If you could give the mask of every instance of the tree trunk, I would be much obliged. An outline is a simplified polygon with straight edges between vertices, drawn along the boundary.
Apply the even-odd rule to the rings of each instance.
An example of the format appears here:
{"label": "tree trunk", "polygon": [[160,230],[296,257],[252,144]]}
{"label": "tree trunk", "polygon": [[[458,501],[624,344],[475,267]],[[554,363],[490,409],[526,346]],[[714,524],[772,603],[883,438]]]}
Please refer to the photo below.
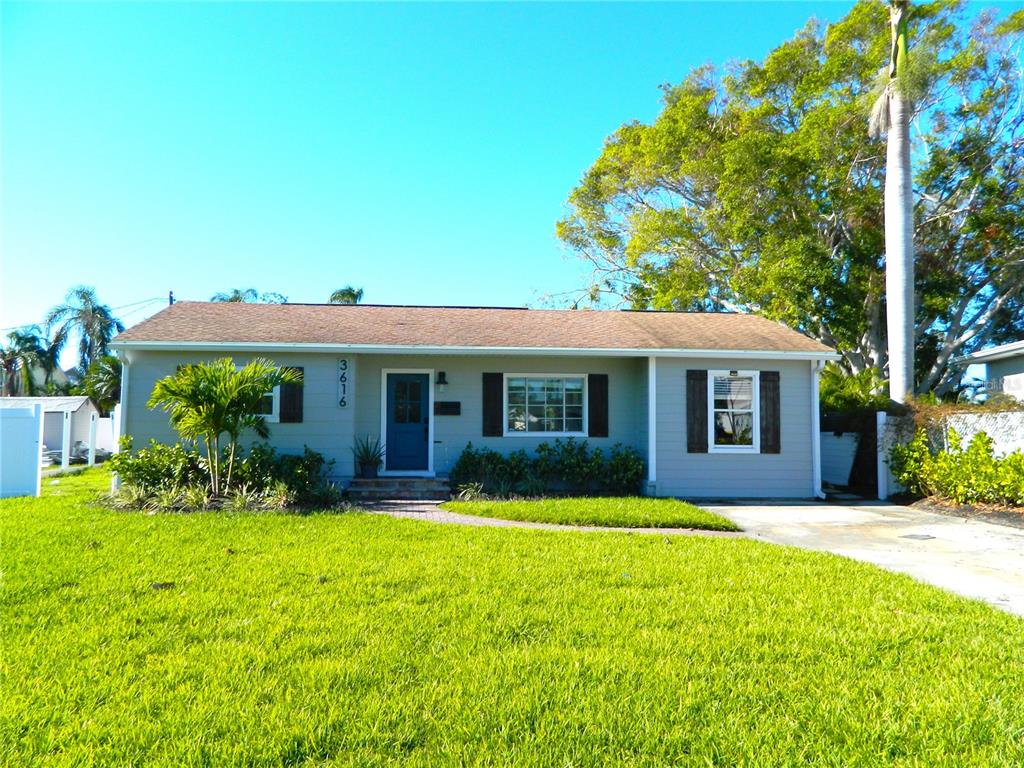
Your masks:
{"label": "tree trunk", "polygon": [[[911,106],[907,97],[901,90],[902,85],[894,76],[889,85],[889,122],[887,138],[887,158],[884,197],[884,228],[886,255],[887,330],[890,397],[897,402],[904,402],[914,391],[914,265],[913,238],[913,199],[909,131]],[[894,2],[892,16],[895,64],[905,72],[906,48],[906,3]]]}
{"label": "tree trunk", "polygon": [[224,487],[226,491],[230,489],[236,453],[237,437],[233,435],[229,436],[230,441],[228,470]]}

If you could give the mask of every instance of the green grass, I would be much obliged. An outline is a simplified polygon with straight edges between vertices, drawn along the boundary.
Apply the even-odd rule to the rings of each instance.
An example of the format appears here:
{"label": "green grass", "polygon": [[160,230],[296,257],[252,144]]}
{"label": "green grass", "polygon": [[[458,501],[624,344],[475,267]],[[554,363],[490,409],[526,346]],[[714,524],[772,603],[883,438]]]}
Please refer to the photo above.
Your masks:
{"label": "green grass", "polygon": [[444,504],[444,508],[457,513],[512,520],[571,525],[636,528],[687,528],[726,531],[741,530],[736,524],[722,516],[679,500],[636,497],[612,497],[608,498],[556,498],[536,500],[492,501],[455,501]]}
{"label": "green grass", "polygon": [[369,515],[197,514],[150,515],[109,511],[83,501],[108,483],[101,470],[45,484],[45,499],[0,501],[3,576],[0,765],[359,765],[636,765],[1021,766],[1024,754],[1024,622],[986,606],[852,560],[738,539],[564,532],[449,526]]}

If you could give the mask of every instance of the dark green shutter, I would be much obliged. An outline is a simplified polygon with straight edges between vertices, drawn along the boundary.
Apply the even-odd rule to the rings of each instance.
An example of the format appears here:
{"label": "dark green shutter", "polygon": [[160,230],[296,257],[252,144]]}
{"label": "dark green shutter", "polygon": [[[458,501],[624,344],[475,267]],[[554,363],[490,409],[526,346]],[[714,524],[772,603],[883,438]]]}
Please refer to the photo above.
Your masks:
{"label": "dark green shutter", "polygon": [[588,407],[588,437],[609,437],[609,394],[608,387],[609,383],[607,374],[589,374],[587,385]]}
{"label": "dark green shutter", "polygon": [[[302,382],[295,384],[282,384],[280,388],[279,413],[279,423],[301,423],[303,419],[303,395],[304,387]],[[303,367],[292,367],[291,369],[303,374]]]}
{"label": "dark green shutter", "polygon": [[483,377],[482,404],[483,421],[482,428],[482,436],[503,436],[503,373],[490,373],[484,372]]}
{"label": "dark green shutter", "polygon": [[708,370],[686,370],[686,410],[687,432],[687,452],[692,453],[708,453]]}
{"label": "dark green shutter", "polygon": [[760,453],[776,454],[781,452],[780,395],[780,374],[776,371],[762,371],[759,376],[760,412]]}

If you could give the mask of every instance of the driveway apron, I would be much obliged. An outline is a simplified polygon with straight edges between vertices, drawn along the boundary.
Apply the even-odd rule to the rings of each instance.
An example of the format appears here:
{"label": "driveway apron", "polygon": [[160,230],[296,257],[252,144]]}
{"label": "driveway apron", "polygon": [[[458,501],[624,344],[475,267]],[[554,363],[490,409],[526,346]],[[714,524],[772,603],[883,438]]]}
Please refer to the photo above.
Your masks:
{"label": "driveway apron", "polygon": [[701,505],[735,521],[754,539],[833,553],[872,563],[968,597],[979,599],[1012,613],[1024,616],[1024,530],[895,505],[777,504]]}

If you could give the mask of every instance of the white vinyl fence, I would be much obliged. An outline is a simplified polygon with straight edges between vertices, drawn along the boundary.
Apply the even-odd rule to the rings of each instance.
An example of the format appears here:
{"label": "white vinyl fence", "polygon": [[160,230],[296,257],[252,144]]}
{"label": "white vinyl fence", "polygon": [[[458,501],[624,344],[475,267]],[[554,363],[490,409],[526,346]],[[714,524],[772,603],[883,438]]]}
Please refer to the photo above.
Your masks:
{"label": "white vinyl fence", "polygon": [[909,442],[912,438],[914,433],[914,422],[912,417],[902,417],[892,416],[884,412],[878,412],[876,416],[877,434],[877,477],[878,499],[885,500],[890,496],[903,490],[902,486],[897,482],[889,467],[889,459],[892,449],[896,444]]}
{"label": "white vinyl fence", "polygon": [[985,432],[993,441],[993,451],[995,455],[1003,456],[1016,451],[1024,451],[1024,411],[1001,411],[990,413],[967,412],[950,415],[943,420],[942,438],[944,446],[947,442],[947,435],[950,428],[955,429],[965,446],[978,432]]}
{"label": "white vinyl fence", "polygon": [[850,481],[850,476],[856,456],[860,435],[855,432],[845,432],[839,435],[829,432],[822,432],[820,436],[822,479],[824,483],[834,486],[846,486]]}
{"label": "white vinyl fence", "polygon": [[40,492],[40,473],[43,438],[43,413],[40,404],[25,408],[10,408],[0,409],[0,497],[27,496],[38,496]]}
{"label": "white vinyl fence", "polygon": [[[961,437],[964,448],[978,432],[985,432],[993,441],[993,453],[998,456],[1004,456],[1015,451],[1024,451],[1024,411],[996,411],[992,412],[971,412],[955,413],[944,417],[934,429],[929,429],[929,440],[934,448],[946,450],[948,446],[948,432],[951,427]],[[894,444],[910,442],[915,430],[913,417],[899,417],[880,412],[877,415],[877,442],[878,494],[880,499],[885,499],[902,489],[889,470],[889,457]]]}

